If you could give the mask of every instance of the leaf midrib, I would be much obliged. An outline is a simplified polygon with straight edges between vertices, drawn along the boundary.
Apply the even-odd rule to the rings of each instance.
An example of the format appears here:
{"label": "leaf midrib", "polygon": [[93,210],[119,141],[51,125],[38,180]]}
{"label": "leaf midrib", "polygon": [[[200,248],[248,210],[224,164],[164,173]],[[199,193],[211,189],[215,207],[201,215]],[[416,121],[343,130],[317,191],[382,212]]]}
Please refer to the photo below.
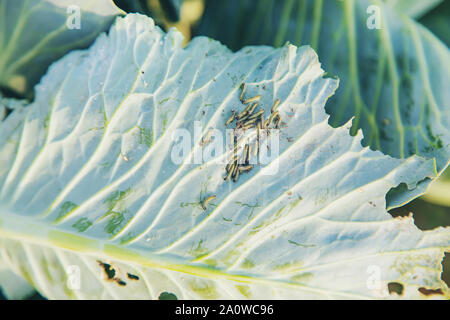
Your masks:
{"label": "leaf midrib", "polygon": [[0,220],[0,239],[4,238],[21,242],[27,242],[47,247],[70,251],[70,252],[81,255],[101,256],[128,264],[135,264],[140,266],[169,271],[178,272],[216,281],[220,279],[241,283],[251,284],[258,283],[272,287],[277,286],[286,288],[303,290],[313,292],[327,296],[334,295],[352,299],[370,299],[370,297],[351,293],[337,292],[324,289],[310,287],[303,284],[290,282],[283,280],[258,277],[258,274],[228,273],[221,269],[216,269],[210,266],[204,265],[193,264],[178,258],[173,258],[165,255],[163,260],[160,256],[150,253],[145,253],[140,250],[125,248],[115,244],[111,244],[106,241],[90,239],[67,232],[57,230],[35,221],[26,223],[16,215],[2,212]]}

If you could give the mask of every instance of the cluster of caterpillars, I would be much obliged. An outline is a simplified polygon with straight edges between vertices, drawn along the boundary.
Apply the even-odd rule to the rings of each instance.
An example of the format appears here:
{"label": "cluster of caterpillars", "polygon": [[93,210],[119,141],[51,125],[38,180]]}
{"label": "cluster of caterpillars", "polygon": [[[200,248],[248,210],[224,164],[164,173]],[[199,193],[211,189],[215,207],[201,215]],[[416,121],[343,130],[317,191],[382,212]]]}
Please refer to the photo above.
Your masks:
{"label": "cluster of caterpillars", "polygon": [[277,98],[272,106],[270,115],[266,118],[264,114],[265,110],[262,108],[258,108],[259,102],[261,95],[257,95],[253,97],[245,99],[245,92],[246,86],[244,82],[240,87],[241,91],[240,96],[240,101],[247,107],[239,113],[232,109],[232,116],[226,120],[225,125],[227,127],[234,124],[233,147],[233,155],[231,160],[226,166],[226,175],[224,178],[225,181],[231,178],[235,183],[238,179],[240,174],[244,172],[250,172],[253,168],[253,164],[250,164],[250,158],[251,152],[249,143],[245,144],[243,151],[243,160],[239,161],[239,157],[236,155],[239,145],[237,139],[236,131],[252,129],[256,128],[257,132],[257,136],[256,143],[252,145],[253,151],[253,155],[259,157],[261,131],[267,129],[279,129],[282,119],[277,109],[281,100]]}

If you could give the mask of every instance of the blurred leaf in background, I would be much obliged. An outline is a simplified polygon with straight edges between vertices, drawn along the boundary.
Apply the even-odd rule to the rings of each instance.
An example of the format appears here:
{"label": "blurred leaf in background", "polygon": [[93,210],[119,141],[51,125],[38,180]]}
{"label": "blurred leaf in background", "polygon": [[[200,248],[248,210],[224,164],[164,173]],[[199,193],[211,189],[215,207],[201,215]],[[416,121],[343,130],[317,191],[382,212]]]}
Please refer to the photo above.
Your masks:
{"label": "blurred leaf in background", "polygon": [[[173,0],[147,0],[148,5],[152,13],[152,18],[155,18],[156,20],[166,31],[173,27],[182,33],[184,37],[183,42],[183,46],[187,45],[192,37],[192,31],[191,33],[192,26],[196,24],[200,19],[204,10],[204,4],[203,0],[187,0],[181,1]],[[172,8],[177,8],[177,15],[170,12],[176,9],[169,9]],[[170,3],[174,2],[173,6],[166,3]]]}
{"label": "blurred leaf in background", "polygon": [[417,19],[421,17],[444,1],[442,0],[384,0],[384,2],[393,8],[397,11],[407,15],[413,18]]}
{"label": "blurred leaf in background", "polygon": [[150,16],[154,19],[161,23],[171,23],[179,21],[181,16],[181,10],[184,0],[114,0],[115,4],[123,10],[128,13],[137,13],[144,14]]}
{"label": "blurred leaf in background", "polygon": [[446,0],[423,16],[419,21],[429,29],[445,43],[448,47],[450,44],[450,1]]}
{"label": "blurred leaf in background", "polygon": [[150,16],[152,15],[151,9],[149,8],[148,1],[146,0],[113,0],[116,5],[120,8],[127,13],[137,13],[144,14]]}
{"label": "blurred leaf in background", "polygon": [[[425,223],[430,222],[436,225],[446,226],[450,225],[450,168],[447,168],[440,178],[431,185],[427,192],[422,198],[411,204],[411,209],[416,212],[417,219],[422,219]],[[419,21],[429,29],[447,45],[447,48],[450,44],[450,1],[446,0],[447,1],[441,1],[439,5],[434,8],[421,17]],[[444,275],[448,277],[443,279],[449,284],[450,276],[450,263],[448,262],[449,258],[447,254],[447,262],[448,266]],[[422,200],[426,201],[426,208],[422,208]],[[426,220],[425,215],[431,216]]]}
{"label": "blurred leaf in background", "polygon": [[440,178],[433,182],[428,189],[427,192],[423,197],[424,200],[447,208],[450,217],[450,170],[448,167],[447,170],[442,174]]}
{"label": "blurred leaf in background", "polygon": [[[117,15],[124,13],[110,0],[99,0],[95,1],[85,0],[17,0],[13,1],[5,0],[0,0],[0,86],[4,92],[23,97],[32,98],[34,85],[38,83],[50,64],[63,56],[71,50],[88,47],[101,32],[107,30]],[[79,13],[79,25],[71,25],[72,18],[76,18]]]}

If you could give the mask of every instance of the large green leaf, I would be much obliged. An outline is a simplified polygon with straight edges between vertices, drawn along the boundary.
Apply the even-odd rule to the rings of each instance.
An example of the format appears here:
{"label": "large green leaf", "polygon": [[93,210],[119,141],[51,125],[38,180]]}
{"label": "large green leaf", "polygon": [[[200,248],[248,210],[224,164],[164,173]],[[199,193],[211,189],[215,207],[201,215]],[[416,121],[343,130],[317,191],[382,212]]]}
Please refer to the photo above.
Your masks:
{"label": "large green leaf", "polygon": [[[266,44],[279,46],[288,41],[298,45],[309,44],[316,49],[327,72],[340,78],[340,87],[327,104],[327,112],[331,115],[330,122],[333,126],[341,126],[354,116],[352,134],[361,127],[364,134],[363,144],[396,157],[403,158],[413,154],[436,158],[438,171],[443,171],[449,162],[450,138],[450,89],[450,54],[448,48],[425,28],[407,16],[394,11],[382,1],[372,0],[320,0],[316,1],[272,0],[253,1],[249,0],[207,1],[204,16],[197,33],[218,39],[236,50],[246,45]],[[368,29],[377,17],[382,29]],[[408,1],[409,5],[416,3]]]}
{"label": "large green leaf", "polygon": [[441,3],[444,0],[385,0],[383,1],[396,10],[400,13],[407,14],[407,15],[417,19],[421,17]]}
{"label": "large green leaf", "polygon": [[[317,56],[310,47],[247,47],[234,54],[216,41],[203,37],[195,38],[183,50],[181,36],[175,29],[165,34],[147,17],[133,14],[117,19],[108,36],[102,34],[89,50],[73,52],[54,64],[36,89],[36,99],[29,107],[16,109],[0,126],[0,228],[1,260],[49,298],[158,298],[161,292],[173,293],[179,298],[362,298],[390,297],[387,289],[390,281],[403,285],[403,298],[420,298],[420,287],[433,288],[448,298],[448,289],[440,279],[441,259],[450,246],[450,230],[443,228],[422,232],[416,228],[411,217],[393,219],[385,210],[387,190],[402,183],[412,190],[421,180],[436,177],[434,161],[415,156],[405,159],[395,159],[361,145],[362,134],[349,135],[350,124],[332,129],[324,109],[325,102],[335,91],[339,81],[325,76]],[[208,130],[213,127],[223,134],[232,109],[243,109],[239,87],[245,81],[247,98],[260,93],[260,105],[268,112],[276,98],[280,99],[279,111],[283,119],[278,156],[255,167],[236,181],[224,180],[226,159],[232,151],[214,156],[209,160],[195,165],[190,160],[202,150]],[[173,136],[177,129],[186,129],[194,137],[187,157],[178,165],[171,154],[178,143]],[[80,288],[72,290],[73,270],[79,270]],[[256,144],[254,130],[246,130],[241,136]],[[211,195],[217,196],[204,210],[200,202]],[[203,128],[198,136],[194,135],[195,121],[199,121]]]}
{"label": "large green leaf", "polygon": [[420,22],[428,28],[437,36],[449,47],[450,45],[450,33],[447,31],[450,30],[450,2],[445,0],[442,4],[435,8],[420,19]]}
{"label": "large green leaf", "polygon": [[[123,12],[115,6],[112,0],[13,0],[0,0],[0,85],[28,97],[32,96],[33,86],[38,82],[51,63],[60,58],[69,51],[74,49],[85,48],[92,43],[99,33],[108,29],[115,16]],[[71,24],[75,6],[80,9],[80,29],[72,28]]]}

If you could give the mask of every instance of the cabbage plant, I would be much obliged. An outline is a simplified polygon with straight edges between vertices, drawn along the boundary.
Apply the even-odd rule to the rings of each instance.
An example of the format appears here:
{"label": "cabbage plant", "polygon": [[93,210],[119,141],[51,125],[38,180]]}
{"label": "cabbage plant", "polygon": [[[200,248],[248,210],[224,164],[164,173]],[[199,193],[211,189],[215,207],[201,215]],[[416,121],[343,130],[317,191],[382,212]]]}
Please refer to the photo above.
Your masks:
{"label": "cabbage plant", "polygon": [[[4,23],[0,30],[0,81],[3,91],[0,102],[0,287],[8,298],[24,298],[34,289],[48,299],[396,299],[449,299],[450,291],[441,277],[443,256],[450,248],[450,228],[443,226],[424,231],[415,226],[413,215],[393,218],[387,210],[401,206],[424,193],[448,166],[450,137],[449,80],[449,47],[414,19],[439,1],[413,6],[401,1],[264,1],[208,1],[195,37],[184,47],[182,34],[173,27],[166,32],[148,15],[124,12],[109,1],[14,1],[0,0],[0,18],[10,17],[15,23]],[[26,27],[38,22],[47,21],[47,29],[30,37]],[[383,27],[370,29],[366,18],[375,18],[378,11]],[[70,29],[67,23],[76,21],[77,7],[81,13],[81,29]]]}

